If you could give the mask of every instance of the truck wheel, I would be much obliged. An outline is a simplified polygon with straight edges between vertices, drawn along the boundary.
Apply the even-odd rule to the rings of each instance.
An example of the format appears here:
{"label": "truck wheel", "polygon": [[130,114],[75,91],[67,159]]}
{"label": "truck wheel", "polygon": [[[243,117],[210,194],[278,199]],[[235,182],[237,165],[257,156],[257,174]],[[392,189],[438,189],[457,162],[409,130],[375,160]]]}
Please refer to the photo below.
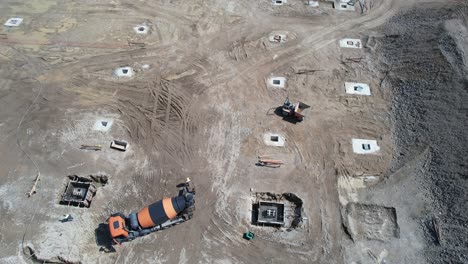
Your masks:
{"label": "truck wheel", "polygon": [[183,215],[184,220],[190,220],[191,219],[193,214],[189,213],[187,213]]}

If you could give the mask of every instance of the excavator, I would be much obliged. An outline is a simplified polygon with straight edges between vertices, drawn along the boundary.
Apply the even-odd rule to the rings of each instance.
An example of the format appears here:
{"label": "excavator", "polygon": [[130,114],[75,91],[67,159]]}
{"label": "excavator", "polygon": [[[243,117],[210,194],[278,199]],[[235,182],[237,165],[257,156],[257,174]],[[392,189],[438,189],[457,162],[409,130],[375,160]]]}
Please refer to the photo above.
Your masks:
{"label": "excavator", "polygon": [[282,108],[282,112],[283,116],[291,116],[295,117],[298,121],[303,121],[303,120],[308,114],[310,110],[310,106],[300,101],[299,101],[295,104],[291,103],[288,97],[287,97],[283,104]]}
{"label": "excavator", "polygon": [[178,196],[170,198],[165,198],[154,203],[144,208],[137,213],[133,212],[127,216],[119,212],[111,215],[107,221],[111,237],[114,243],[119,244],[133,240],[138,237],[144,236],[156,231],[166,229],[170,227],[189,220],[193,217],[193,212],[195,209],[195,188],[190,189],[190,180],[188,177],[186,181],[180,187]]}

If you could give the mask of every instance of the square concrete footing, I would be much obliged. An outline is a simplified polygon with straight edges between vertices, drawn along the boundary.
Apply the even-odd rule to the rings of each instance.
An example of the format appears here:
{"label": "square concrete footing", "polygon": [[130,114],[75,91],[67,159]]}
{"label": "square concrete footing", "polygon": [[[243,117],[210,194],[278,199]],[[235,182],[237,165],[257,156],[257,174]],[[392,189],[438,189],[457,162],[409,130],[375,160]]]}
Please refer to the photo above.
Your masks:
{"label": "square concrete footing", "polygon": [[282,135],[274,133],[265,133],[263,137],[264,143],[269,146],[283,147],[285,144],[285,139]]}
{"label": "square concrete footing", "polygon": [[287,0],[272,0],[272,4],[276,6],[280,6],[286,4],[287,2]]}
{"label": "square concrete footing", "polygon": [[353,152],[359,154],[372,154],[376,153],[381,149],[378,145],[376,140],[360,139],[352,139],[352,142]]}
{"label": "square concrete footing", "polygon": [[350,48],[361,49],[362,47],[362,43],[360,39],[344,38],[345,39],[341,39],[339,42],[340,47],[345,48]]}
{"label": "square concrete footing", "polygon": [[368,84],[363,83],[345,82],[345,91],[347,94],[351,94],[362,95],[370,96],[371,94],[370,88]]}
{"label": "square concrete footing", "polygon": [[334,5],[335,9],[345,11],[355,11],[355,8],[354,3],[357,1],[353,0],[335,0],[334,3]]}
{"label": "square concrete footing", "polygon": [[114,70],[114,74],[115,76],[120,78],[123,77],[129,78],[133,76],[134,74],[133,68],[127,66],[125,67],[120,67]]}
{"label": "square concrete footing", "polygon": [[23,19],[24,18],[15,17],[8,19],[4,24],[4,26],[15,27],[19,26],[22,23]]}
{"label": "square concrete footing", "polygon": [[267,85],[272,88],[284,89],[286,86],[286,78],[284,77],[269,77],[267,81]]}
{"label": "square concrete footing", "polygon": [[93,128],[93,130],[101,131],[105,132],[109,131],[113,124],[113,120],[111,119],[103,118],[95,121]]}

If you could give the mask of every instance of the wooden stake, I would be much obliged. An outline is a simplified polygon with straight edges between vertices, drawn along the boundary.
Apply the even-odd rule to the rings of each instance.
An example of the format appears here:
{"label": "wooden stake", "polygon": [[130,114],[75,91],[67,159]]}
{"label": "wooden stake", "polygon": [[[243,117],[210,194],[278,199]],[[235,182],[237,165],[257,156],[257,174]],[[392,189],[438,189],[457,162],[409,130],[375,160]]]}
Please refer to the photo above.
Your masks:
{"label": "wooden stake", "polygon": [[32,196],[32,195],[36,193],[36,188],[37,184],[40,179],[40,173],[39,171],[35,179],[34,183],[30,192],[28,193],[27,194],[28,198]]}

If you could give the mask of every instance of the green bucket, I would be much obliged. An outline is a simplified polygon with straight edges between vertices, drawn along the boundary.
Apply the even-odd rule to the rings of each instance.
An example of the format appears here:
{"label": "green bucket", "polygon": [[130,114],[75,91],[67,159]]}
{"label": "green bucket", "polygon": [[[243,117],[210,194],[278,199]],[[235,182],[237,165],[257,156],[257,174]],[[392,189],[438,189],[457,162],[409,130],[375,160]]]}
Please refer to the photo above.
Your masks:
{"label": "green bucket", "polygon": [[245,234],[244,232],[244,238],[247,240],[253,240],[255,236],[255,234],[249,231],[248,230]]}

